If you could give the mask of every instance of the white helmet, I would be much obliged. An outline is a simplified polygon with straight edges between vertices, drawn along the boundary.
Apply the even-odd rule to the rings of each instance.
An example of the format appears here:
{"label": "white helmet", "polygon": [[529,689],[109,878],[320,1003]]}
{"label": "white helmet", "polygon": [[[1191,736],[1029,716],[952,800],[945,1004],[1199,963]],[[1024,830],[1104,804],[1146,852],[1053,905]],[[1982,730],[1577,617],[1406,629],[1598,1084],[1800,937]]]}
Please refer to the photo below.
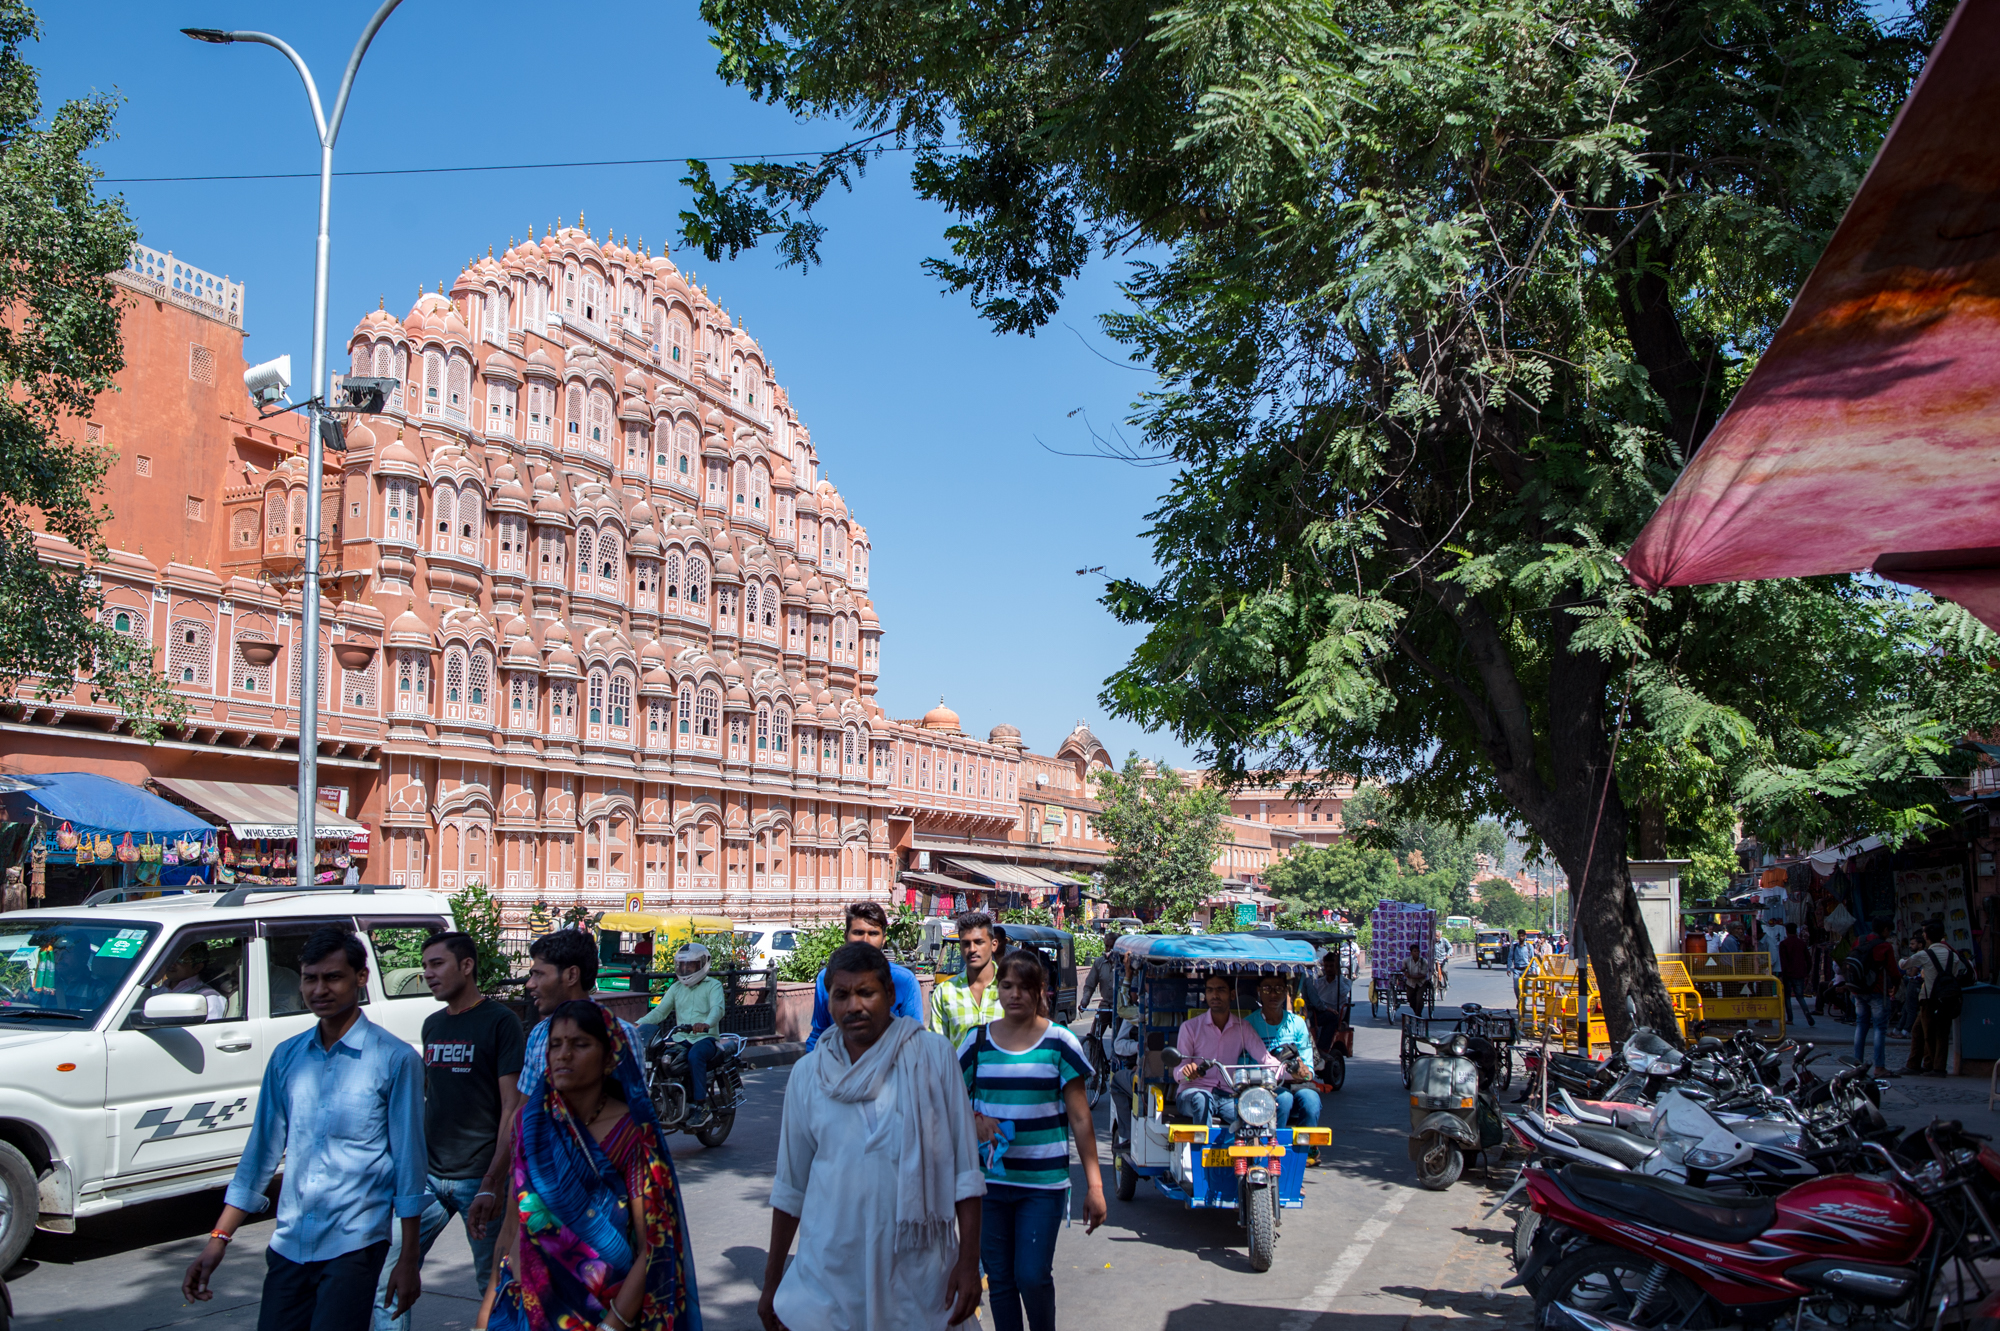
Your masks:
{"label": "white helmet", "polygon": [[707,978],[710,960],[709,950],[702,944],[690,941],[676,953],[676,974],[679,982],[686,985],[698,985]]}

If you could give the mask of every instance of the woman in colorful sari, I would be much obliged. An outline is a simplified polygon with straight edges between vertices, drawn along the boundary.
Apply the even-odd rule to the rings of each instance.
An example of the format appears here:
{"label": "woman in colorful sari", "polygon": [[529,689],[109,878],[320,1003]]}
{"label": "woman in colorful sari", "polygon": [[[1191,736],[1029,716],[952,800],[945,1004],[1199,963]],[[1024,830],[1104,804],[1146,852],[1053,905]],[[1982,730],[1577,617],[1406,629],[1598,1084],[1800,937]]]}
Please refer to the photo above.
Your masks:
{"label": "woman in colorful sari", "polygon": [[594,1002],[564,1002],[549,1016],[548,1075],[538,1098],[523,1103],[515,1123],[511,1206],[500,1239],[490,1331],[699,1331],[701,1322],[677,1181],[635,1058],[615,1021]]}

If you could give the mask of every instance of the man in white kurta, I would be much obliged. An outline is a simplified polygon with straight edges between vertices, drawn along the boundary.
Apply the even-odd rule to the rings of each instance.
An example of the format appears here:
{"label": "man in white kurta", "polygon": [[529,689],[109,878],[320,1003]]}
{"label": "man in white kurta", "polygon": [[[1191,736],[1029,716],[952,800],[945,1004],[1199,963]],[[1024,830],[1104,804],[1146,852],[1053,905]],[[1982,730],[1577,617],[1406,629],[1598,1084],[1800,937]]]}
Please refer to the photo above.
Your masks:
{"label": "man in white kurta", "polygon": [[[979,1198],[985,1193],[969,1102],[952,1048],[943,1038],[891,1013],[893,982],[843,948],[828,964],[828,988],[839,1038],[827,1038],[793,1070],[787,1089],[772,1193],[773,1231],[760,1314],[769,1331],[938,1331],[972,1316],[979,1300]],[[799,1253],[788,1269],[783,1262],[795,1232]],[[866,969],[840,971],[841,961]]]}

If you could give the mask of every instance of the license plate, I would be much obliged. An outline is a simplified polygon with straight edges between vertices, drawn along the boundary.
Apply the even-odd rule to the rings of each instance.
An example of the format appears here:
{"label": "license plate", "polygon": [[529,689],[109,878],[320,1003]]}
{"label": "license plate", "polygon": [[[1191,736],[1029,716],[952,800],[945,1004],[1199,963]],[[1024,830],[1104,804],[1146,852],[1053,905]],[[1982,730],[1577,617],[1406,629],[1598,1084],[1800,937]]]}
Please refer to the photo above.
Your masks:
{"label": "license plate", "polygon": [[1276,1158],[1285,1155],[1285,1146],[1234,1146],[1226,1148],[1204,1148],[1202,1164],[1206,1167],[1232,1167],[1236,1158]]}

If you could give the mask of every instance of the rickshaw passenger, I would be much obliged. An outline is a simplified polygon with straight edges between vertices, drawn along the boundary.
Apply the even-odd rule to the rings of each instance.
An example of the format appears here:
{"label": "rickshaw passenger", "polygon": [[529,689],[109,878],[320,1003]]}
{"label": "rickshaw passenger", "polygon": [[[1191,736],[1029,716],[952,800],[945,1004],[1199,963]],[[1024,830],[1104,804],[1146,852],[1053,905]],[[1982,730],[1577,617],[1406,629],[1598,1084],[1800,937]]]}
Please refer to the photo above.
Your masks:
{"label": "rickshaw passenger", "polygon": [[[1247,1021],[1268,1050],[1275,1051],[1289,1044],[1298,1052],[1296,1062],[1284,1070],[1289,1082],[1275,1093],[1278,1106],[1276,1126],[1318,1127],[1322,1105],[1317,1089],[1312,1084],[1312,1075],[1316,1066],[1315,1051],[1304,1021],[1289,1008],[1289,985],[1282,976],[1266,975],[1257,984],[1258,1007],[1248,1014]],[[1309,1152],[1308,1164],[1317,1164],[1317,1148]]]}
{"label": "rickshaw passenger", "polygon": [[1204,987],[1208,1013],[1186,1020],[1179,1029],[1176,1046],[1184,1061],[1175,1069],[1179,1086],[1175,1100],[1176,1110],[1192,1122],[1209,1123],[1214,1116],[1229,1124],[1236,1123],[1236,1102],[1233,1090],[1218,1067],[1201,1068],[1201,1060],[1232,1065],[1247,1061],[1261,1063],[1273,1073],[1281,1075],[1283,1070],[1248,1023],[1233,1013],[1235,984],[1227,974],[1209,974]]}
{"label": "rickshaw passenger", "polygon": [[1330,948],[1322,958],[1320,974],[1306,977],[1302,984],[1302,992],[1307,1008],[1307,1019],[1315,1037],[1314,1047],[1316,1054],[1327,1049],[1338,1032],[1340,1016],[1351,1000],[1351,981],[1341,970],[1338,953]]}

